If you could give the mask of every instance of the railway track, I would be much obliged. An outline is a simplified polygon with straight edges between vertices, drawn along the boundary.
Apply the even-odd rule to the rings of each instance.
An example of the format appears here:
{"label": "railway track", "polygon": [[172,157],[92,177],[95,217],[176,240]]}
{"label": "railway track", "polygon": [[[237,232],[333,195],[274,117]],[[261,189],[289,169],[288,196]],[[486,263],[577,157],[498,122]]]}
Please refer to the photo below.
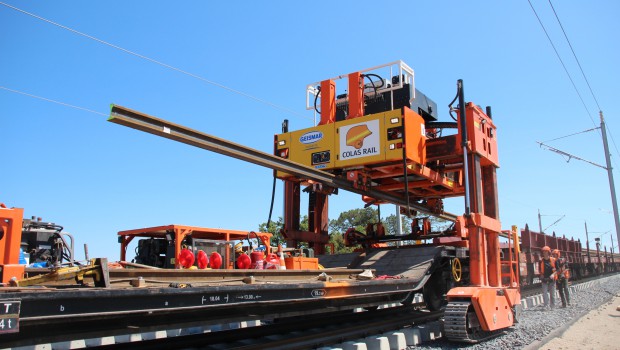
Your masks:
{"label": "railway track", "polygon": [[[356,313],[348,312],[342,312],[310,316],[275,319],[272,324],[263,326],[170,338],[150,340],[137,343],[128,343],[100,348],[153,349],[183,348],[202,349],[236,349],[240,350],[261,349],[304,349],[324,347],[335,344],[381,334],[427,323],[442,320],[444,315],[443,311],[430,312],[425,310],[420,310],[409,305]],[[540,293],[540,285],[532,285],[524,289],[523,299]],[[608,276],[608,274],[580,280],[576,285]],[[493,338],[499,336],[505,332],[501,332],[482,338]]]}
{"label": "railway track", "polygon": [[198,334],[97,347],[97,349],[168,349],[173,348],[196,349],[236,349],[240,350],[263,349],[302,349],[315,348],[337,343],[348,341],[424,323],[439,320],[443,313],[440,311],[432,312],[417,310],[410,305],[356,313],[350,312],[346,313],[340,312],[331,314],[306,317],[279,319],[268,325],[209,333]]}
{"label": "railway track", "polygon": [[[101,349],[206,349],[302,349],[326,347],[331,345],[365,338],[369,342],[391,333],[408,333],[417,332],[418,338],[417,343],[445,335],[440,323],[445,311],[431,312],[419,309],[424,305],[417,302],[406,306],[397,306],[361,312],[345,311],[337,311],[314,314],[301,313],[294,316],[262,319],[259,326],[224,330],[209,329],[197,334],[174,336],[156,339],[142,338],[138,341],[134,341],[111,338],[112,344],[95,346],[92,342],[87,347]],[[540,285],[532,285],[523,290],[522,299],[527,301],[527,308],[535,307],[540,301],[531,301],[529,297],[540,294]],[[607,274],[593,278],[583,279],[572,285],[578,288],[579,284],[614,275]],[[133,334],[148,331],[137,326]],[[111,333],[105,332],[98,336],[110,338]],[[180,326],[171,323],[169,327],[173,330]],[[62,345],[63,348],[72,348],[73,346]],[[55,344],[48,344],[53,348]]]}

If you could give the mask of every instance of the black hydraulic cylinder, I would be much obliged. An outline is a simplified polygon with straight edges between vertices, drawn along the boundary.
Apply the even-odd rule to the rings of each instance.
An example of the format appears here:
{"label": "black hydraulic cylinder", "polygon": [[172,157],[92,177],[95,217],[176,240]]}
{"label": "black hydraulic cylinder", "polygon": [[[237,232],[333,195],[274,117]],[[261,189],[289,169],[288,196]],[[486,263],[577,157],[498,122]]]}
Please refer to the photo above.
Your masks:
{"label": "black hydraulic cylinder", "polygon": [[468,139],[466,119],[466,112],[464,94],[463,84],[463,80],[459,79],[457,82],[458,88],[459,110],[459,116],[461,139],[461,145],[463,152],[463,166],[464,180],[465,214],[467,217],[470,213],[470,191],[469,193],[470,185],[469,173],[468,144]]}

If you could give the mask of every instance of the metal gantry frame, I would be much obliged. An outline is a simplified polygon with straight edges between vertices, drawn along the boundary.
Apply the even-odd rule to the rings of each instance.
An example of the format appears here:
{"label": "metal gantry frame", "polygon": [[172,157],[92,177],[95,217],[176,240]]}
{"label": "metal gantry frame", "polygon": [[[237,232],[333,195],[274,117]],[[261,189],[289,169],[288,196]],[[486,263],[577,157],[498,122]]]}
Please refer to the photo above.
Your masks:
{"label": "metal gantry frame", "polygon": [[[348,94],[341,102],[348,102],[352,105],[363,104],[364,95],[374,94],[376,92],[367,93],[363,87],[360,92],[358,84],[363,85],[363,80],[359,82],[364,73],[370,72],[389,71],[389,80],[397,73],[399,78],[397,82],[392,84],[388,87],[382,87],[381,92],[390,92],[392,96],[391,101],[393,110],[393,92],[402,88],[408,83],[410,91],[410,104],[415,98],[415,87],[414,70],[401,60],[396,61],[362,70],[354,73],[341,75],[318,82],[309,83],[306,87],[306,110],[314,110],[316,101],[320,96],[321,102],[321,111],[330,110],[335,111],[336,95],[336,80],[348,79]],[[320,124],[325,122],[326,117],[322,115]],[[314,124],[317,125],[315,112]]]}
{"label": "metal gantry frame", "polygon": [[[401,88],[406,84],[410,84],[411,96],[410,102],[415,99],[415,87],[414,70],[404,62],[401,60],[396,61],[362,70],[357,73],[363,73],[376,71],[385,68],[389,68],[389,79],[395,75],[394,71],[398,72],[398,76],[404,76],[404,79],[399,79],[397,83],[388,88],[383,88],[382,91],[385,92],[397,90]],[[306,110],[311,110],[315,107],[312,102],[314,99],[320,92],[320,90],[316,88],[322,83],[319,81],[308,84],[306,87]],[[339,80],[348,78],[350,76],[346,74],[326,79],[329,80]]]}

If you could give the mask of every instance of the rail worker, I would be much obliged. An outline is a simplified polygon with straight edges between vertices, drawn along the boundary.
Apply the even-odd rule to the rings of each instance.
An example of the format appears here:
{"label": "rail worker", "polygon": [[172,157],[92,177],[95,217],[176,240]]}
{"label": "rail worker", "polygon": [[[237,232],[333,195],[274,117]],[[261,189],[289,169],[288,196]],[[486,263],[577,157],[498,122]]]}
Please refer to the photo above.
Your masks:
{"label": "rail worker", "polygon": [[552,253],[553,258],[556,260],[556,287],[558,290],[561,300],[563,308],[570,305],[570,299],[568,286],[569,272],[568,265],[566,259],[560,256],[560,252],[558,249],[554,249]]}
{"label": "rail worker", "polygon": [[547,310],[554,309],[555,287],[555,276],[556,272],[555,261],[551,256],[551,250],[549,246],[544,246],[541,251],[542,251],[542,258],[540,262],[540,278],[542,286],[542,291],[544,304],[544,308]]}

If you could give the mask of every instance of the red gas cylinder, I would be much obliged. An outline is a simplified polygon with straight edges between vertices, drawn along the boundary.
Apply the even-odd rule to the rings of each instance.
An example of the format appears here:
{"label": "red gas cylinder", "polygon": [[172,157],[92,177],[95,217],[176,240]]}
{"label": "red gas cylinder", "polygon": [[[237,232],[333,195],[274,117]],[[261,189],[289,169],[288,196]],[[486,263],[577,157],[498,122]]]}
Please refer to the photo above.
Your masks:
{"label": "red gas cylinder", "polygon": [[251,264],[250,268],[253,269],[263,269],[264,267],[264,253],[261,251],[254,251],[250,254],[251,260]]}
{"label": "red gas cylinder", "polygon": [[249,256],[247,254],[241,253],[243,254],[240,254],[236,262],[238,270],[239,269],[246,269],[250,268],[251,264],[251,260]]}
{"label": "red gas cylinder", "polygon": [[179,254],[178,260],[180,265],[185,268],[190,268],[193,264],[195,260],[195,257],[191,250],[190,250],[184,247]]}
{"label": "red gas cylinder", "polygon": [[217,252],[213,252],[211,255],[210,259],[211,265],[210,265],[212,269],[220,269],[220,268],[222,265],[222,259],[221,255]]}
{"label": "red gas cylinder", "polygon": [[279,257],[276,254],[272,253],[267,256],[267,257],[265,261],[265,269],[280,269],[280,261]]}
{"label": "red gas cylinder", "polygon": [[209,259],[204,251],[200,250],[199,250],[197,254],[197,260],[198,268],[201,269],[206,269],[209,263]]}

